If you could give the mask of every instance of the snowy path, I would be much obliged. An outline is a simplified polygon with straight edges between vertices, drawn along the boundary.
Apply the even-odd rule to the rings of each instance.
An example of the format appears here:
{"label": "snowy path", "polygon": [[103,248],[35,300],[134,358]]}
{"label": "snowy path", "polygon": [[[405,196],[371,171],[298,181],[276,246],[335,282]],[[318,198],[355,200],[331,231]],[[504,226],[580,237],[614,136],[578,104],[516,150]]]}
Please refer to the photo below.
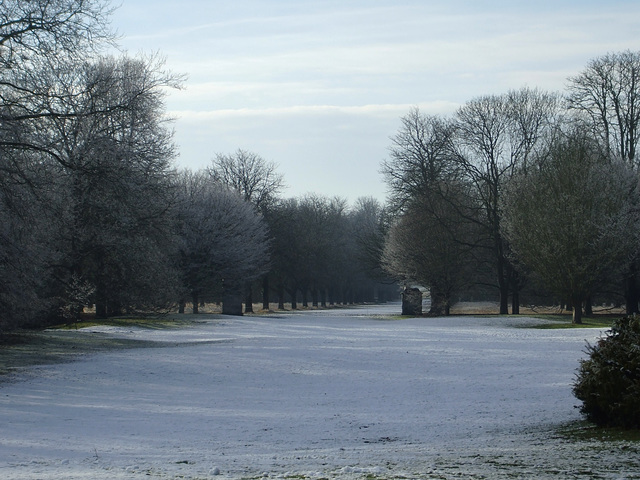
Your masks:
{"label": "snowy path", "polygon": [[0,384],[0,478],[17,479],[231,478],[304,476],[314,478],[380,477],[451,478],[498,477],[509,463],[522,475],[570,473],[576,467],[568,459],[550,460],[546,449],[562,450],[562,441],[547,445],[550,428],[579,419],[570,387],[587,339],[593,342],[601,330],[541,330],[513,327],[512,322],[532,322],[526,319],[471,318],[386,320],[368,315],[385,313],[389,307],[251,317],[203,317],[203,322],[181,330],[95,329],[95,335],[115,335],[159,341],[161,347],[111,351],[83,357],[72,363],[41,367],[24,380]]}

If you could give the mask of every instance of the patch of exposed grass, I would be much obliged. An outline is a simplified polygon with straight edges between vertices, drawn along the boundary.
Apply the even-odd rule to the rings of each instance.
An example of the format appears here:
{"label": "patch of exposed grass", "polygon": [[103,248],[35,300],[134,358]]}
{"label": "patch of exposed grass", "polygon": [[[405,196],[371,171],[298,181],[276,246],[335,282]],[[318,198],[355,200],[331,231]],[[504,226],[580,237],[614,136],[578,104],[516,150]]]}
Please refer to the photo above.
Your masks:
{"label": "patch of exposed grass", "polygon": [[557,430],[558,437],[572,442],[583,442],[588,441],[619,443],[627,444],[625,450],[632,446],[636,449],[640,449],[640,430],[629,429],[600,427],[585,420],[574,422],[564,425]]}
{"label": "patch of exposed grass", "polygon": [[558,329],[581,328],[599,328],[608,329],[611,327],[614,317],[610,316],[604,316],[582,317],[582,324],[573,324],[571,315],[537,315],[534,317],[553,321],[549,323],[534,325],[530,328],[547,329]]}
{"label": "patch of exposed grass", "polygon": [[4,337],[0,350],[0,376],[5,376],[27,367],[67,362],[72,360],[79,355],[93,353],[112,349],[149,347],[156,344],[153,342],[109,337],[88,333],[57,330],[48,330],[40,332],[25,332],[15,333]]}
{"label": "patch of exposed grass", "polygon": [[146,317],[121,317],[98,320],[89,316],[77,323],[55,326],[43,331],[22,331],[3,334],[0,338],[0,381],[9,374],[24,368],[39,365],[46,365],[71,361],[79,355],[95,353],[112,349],[137,348],[158,346],[157,342],[134,339],[119,338],[82,331],[82,327],[109,326],[129,328],[162,329],[178,329],[199,323],[202,319],[179,315],[159,315]]}
{"label": "patch of exposed grass", "polygon": [[178,317],[171,315],[162,315],[160,316],[138,317],[116,317],[104,319],[97,319],[89,317],[74,323],[59,325],[52,328],[63,330],[74,330],[88,327],[101,326],[130,327],[136,327],[152,329],[159,329],[178,328],[197,323],[186,315]]}

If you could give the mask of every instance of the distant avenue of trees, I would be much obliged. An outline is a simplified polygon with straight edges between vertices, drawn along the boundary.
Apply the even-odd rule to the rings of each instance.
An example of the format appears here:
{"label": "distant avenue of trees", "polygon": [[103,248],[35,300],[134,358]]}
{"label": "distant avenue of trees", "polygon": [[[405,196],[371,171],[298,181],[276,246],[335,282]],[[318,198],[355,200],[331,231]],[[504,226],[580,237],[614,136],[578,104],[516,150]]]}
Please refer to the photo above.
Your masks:
{"label": "distant avenue of trees", "polygon": [[104,0],[8,0],[0,3],[0,330],[74,320],[91,306],[99,317],[138,312],[199,310],[201,303],[221,303],[224,313],[252,312],[254,302],[293,308],[380,301],[398,294],[398,284],[417,284],[429,289],[432,314],[447,314],[459,298],[498,298],[501,313],[516,313],[526,297],[573,306],[576,323],[595,301],[624,303],[630,313],[637,312],[640,298],[638,160],[635,153],[640,135],[640,52],[613,53],[594,60],[570,81],[564,95],[528,88],[469,100],[450,117],[428,115],[414,108],[403,117],[381,169],[391,193],[385,206],[374,198],[361,198],[352,206],[343,199],[311,194],[296,198],[283,198],[284,179],[274,164],[247,150],[216,154],[207,168],[197,172],[175,168],[176,148],[163,102],[168,89],[181,89],[184,78],[168,71],[157,56],[104,55],[105,48],[117,45],[108,25],[112,9]]}

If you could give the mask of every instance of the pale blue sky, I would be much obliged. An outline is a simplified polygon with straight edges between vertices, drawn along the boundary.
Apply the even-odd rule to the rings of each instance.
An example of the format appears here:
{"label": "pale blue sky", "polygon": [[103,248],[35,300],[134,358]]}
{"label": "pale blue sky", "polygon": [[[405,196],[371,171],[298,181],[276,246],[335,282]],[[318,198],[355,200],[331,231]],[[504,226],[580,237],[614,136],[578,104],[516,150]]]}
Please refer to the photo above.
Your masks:
{"label": "pale blue sky", "polygon": [[558,91],[564,88],[568,76],[578,73],[591,58],[613,51],[640,50],[640,1],[583,1],[359,0],[355,1],[249,0],[122,0],[112,22],[122,37],[120,43],[130,54],[160,52],[173,72],[189,75],[184,90],[170,93],[166,102],[171,115],[176,117],[176,140],[181,151],[178,164],[196,169],[208,165],[215,153],[230,153],[240,148],[253,151],[278,164],[289,186],[284,195],[296,196],[309,192],[346,197],[351,201],[369,195],[384,199],[386,189],[378,172],[380,162],[386,158],[390,137],[399,129],[399,120],[413,105],[428,113],[448,114],[473,97],[529,86]]}

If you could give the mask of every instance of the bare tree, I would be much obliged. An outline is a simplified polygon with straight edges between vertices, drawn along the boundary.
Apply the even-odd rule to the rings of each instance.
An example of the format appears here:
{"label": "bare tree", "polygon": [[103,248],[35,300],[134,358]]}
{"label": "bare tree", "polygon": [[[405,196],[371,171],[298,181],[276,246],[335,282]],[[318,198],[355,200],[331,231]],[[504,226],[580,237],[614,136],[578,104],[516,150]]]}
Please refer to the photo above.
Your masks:
{"label": "bare tree", "polygon": [[568,93],[567,99],[569,108],[578,111],[586,117],[593,131],[605,146],[608,152],[621,158],[637,169],[638,163],[636,152],[640,136],[640,52],[627,51],[612,53],[591,60],[581,73],[569,78]]}
{"label": "bare tree", "polygon": [[[636,154],[640,133],[640,52],[627,51],[612,53],[591,60],[581,73],[569,78],[567,103],[569,108],[579,113],[588,127],[604,146],[605,151],[624,160],[637,172],[640,165]],[[640,290],[638,277],[640,268],[637,262],[631,263],[625,275],[625,296],[627,313],[631,314],[639,312]]]}
{"label": "bare tree", "polygon": [[6,65],[21,64],[28,58],[33,56],[65,53],[70,54],[78,54],[83,48],[113,41],[113,34],[109,27],[109,18],[113,11],[109,1],[101,0],[50,0],[46,1],[28,0],[3,0],[0,12],[0,45],[3,49],[2,63]]}
{"label": "bare tree", "polygon": [[459,260],[471,261],[470,256],[461,254],[482,244],[483,238],[470,225],[478,223],[478,207],[473,189],[466,185],[470,182],[465,177],[466,172],[461,166],[456,142],[458,138],[458,125],[453,121],[423,114],[414,108],[402,120],[402,125],[398,133],[393,137],[389,160],[383,163],[382,171],[390,188],[392,210],[397,217],[390,229],[382,258],[386,271],[402,282],[420,282],[431,291],[431,314],[439,314],[447,312],[453,300],[453,295],[462,283],[471,281],[466,276],[471,272],[461,264]]}
{"label": "bare tree", "polygon": [[474,277],[473,270],[476,262],[473,256],[473,244],[460,241],[460,239],[474,237],[473,223],[466,222],[461,219],[452,203],[437,196],[429,198],[425,196],[420,200],[414,201],[392,225],[388,233],[381,260],[386,271],[405,285],[418,284],[429,288],[431,301],[430,314],[437,315],[448,315],[451,307],[457,300],[457,296],[465,285],[469,285]]}
{"label": "bare tree", "polygon": [[12,185],[10,190],[0,191],[0,312],[0,336],[6,330],[19,326],[24,326],[38,323],[52,306],[46,294],[47,285],[51,277],[47,266],[59,259],[51,241],[51,230],[48,224],[49,217],[43,195],[36,195],[29,184],[16,183]]}
{"label": "bare tree", "polygon": [[98,0],[9,0],[1,2],[0,11],[0,148],[7,152],[31,149],[38,151],[47,147],[24,135],[38,126],[34,124],[39,118],[74,114],[66,110],[52,109],[59,94],[58,83],[54,78],[58,72],[71,71],[95,55],[101,47],[114,44],[114,36],[110,29],[109,20],[112,10],[108,1]]}
{"label": "bare tree", "polygon": [[292,309],[297,309],[297,295],[300,288],[302,274],[299,267],[301,265],[304,252],[302,248],[302,241],[298,228],[299,200],[294,198],[279,200],[267,213],[267,218],[272,239],[272,264],[269,273],[270,281],[277,293],[279,309],[285,309],[285,294],[289,294],[291,298]]}
{"label": "bare tree", "polygon": [[387,209],[376,199],[372,197],[362,197],[356,200],[356,204],[352,210],[350,215],[353,226],[353,233],[356,243],[358,260],[367,276],[373,279],[381,280],[386,280],[387,275],[382,268],[381,260],[385,239],[389,226],[389,215]]}
{"label": "bare tree", "polygon": [[217,154],[208,170],[214,180],[230,187],[239,192],[244,199],[252,203],[261,211],[268,208],[277,198],[284,185],[283,176],[277,172],[277,165],[273,162],[268,162],[255,153],[239,149],[233,154]]}
{"label": "bare tree", "polygon": [[405,206],[433,189],[442,179],[451,175],[452,171],[456,169],[454,142],[456,131],[456,126],[454,122],[437,116],[424,115],[419,109],[415,108],[401,119],[401,126],[397,134],[391,137],[391,146],[389,150],[389,159],[383,162],[381,166],[381,171],[389,188],[391,207],[396,211],[402,211]]}
{"label": "bare tree", "polygon": [[500,200],[504,188],[518,169],[526,168],[529,157],[545,138],[555,119],[558,106],[557,95],[525,88],[505,95],[479,97],[468,102],[456,113],[458,138],[455,143],[458,151],[456,160],[464,176],[472,186],[470,203],[476,203],[479,212],[474,217],[484,231],[487,248],[491,250],[500,298],[500,314],[508,313],[508,292],[513,292],[512,310],[517,313],[519,307],[517,273],[508,259],[508,245],[502,235],[501,227],[502,215]]}

